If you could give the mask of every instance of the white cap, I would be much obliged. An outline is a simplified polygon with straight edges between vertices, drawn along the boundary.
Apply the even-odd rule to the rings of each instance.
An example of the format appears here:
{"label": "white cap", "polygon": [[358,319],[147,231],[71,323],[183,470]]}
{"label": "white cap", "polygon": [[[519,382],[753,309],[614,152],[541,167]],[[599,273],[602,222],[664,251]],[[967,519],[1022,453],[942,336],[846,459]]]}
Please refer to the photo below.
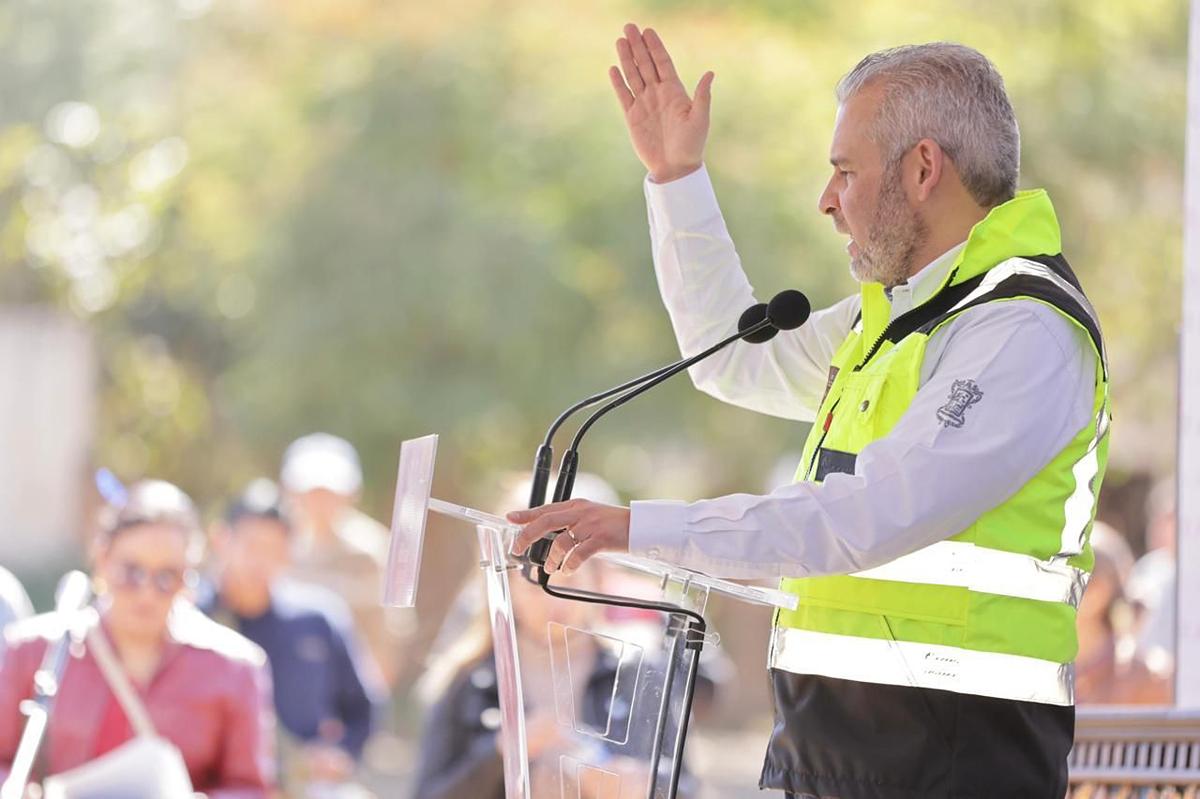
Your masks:
{"label": "white cap", "polygon": [[362,485],[362,471],[359,458],[354,446],[344,439],[325,433],[314,433],[296,440],[287,449],[284,455],[280,480],[286,490],[297,494],[322,488],[344,496],[356,495]]}

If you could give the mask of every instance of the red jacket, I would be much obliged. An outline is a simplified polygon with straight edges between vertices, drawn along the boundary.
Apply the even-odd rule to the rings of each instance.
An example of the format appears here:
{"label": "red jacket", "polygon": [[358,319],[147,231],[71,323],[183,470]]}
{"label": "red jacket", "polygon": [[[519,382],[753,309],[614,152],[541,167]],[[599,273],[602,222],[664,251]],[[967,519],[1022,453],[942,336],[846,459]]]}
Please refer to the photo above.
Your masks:
{"label": "red jacket", "polygon": [[[173,609],[168,626],[169,639],[160,667],[148,686],[136,688],[158,734],[180,749],[195,789],[214,799],[257,799],[271,795],[275,779],[274,748],[275,724],[271,704],[270,680],[263,651],[244,637],[209,620],[188,603],[181,602]],[[51,715],[40,762],[48,767],[41,776],[70,770],[95,757],[99,728],[110,703],[116,701],[89,649],[69,659]],[[7,630],[8,649],[0,670],[0,779],[8,774],[25,723],[18,704],[33,696],[33,678],[49,642],[62,634],[62,618],[51,612],[13,625]]]}

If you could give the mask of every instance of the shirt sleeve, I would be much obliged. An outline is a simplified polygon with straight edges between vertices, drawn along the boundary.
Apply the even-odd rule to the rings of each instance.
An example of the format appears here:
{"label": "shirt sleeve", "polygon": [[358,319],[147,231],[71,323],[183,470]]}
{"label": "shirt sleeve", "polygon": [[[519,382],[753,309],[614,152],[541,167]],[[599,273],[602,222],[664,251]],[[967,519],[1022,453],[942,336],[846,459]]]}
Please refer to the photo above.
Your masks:
{"label": "shirt sleeve", "polygon": [[[948,336],[932,371],[891,433],[862,449],[853,474],[830,474],[823,483],[796,483],[762,496],[739,494],[691,503],[654,501],[632,503],[630,551],[717,576],[748,578],[852,573],[877,566],[960,532],[985,512],[1005,501],[1045,466],[1085,425],[1092,425],[1097,357],[1085,334],[1056,311],[1032,300],[985,304],[969,310],[937,334]],[[974,381],[980,397],[962,413],[962,427],[943,424],[938,415],[959,380]]]}
{"label": "shirt sleeve", "polygon": [[363,654],[351,628],[331,624],[332,663],[335,670],[336,690],[336,708],[344,733],[339,745],[356,760],[361,759],[365,744],[373,729],[376,711],[382,697],[381,680],[374,673],[373,665],[363,659]]}
{"label": "shirt sleeve", "polygon": [[[740,314],[757,301],[725,224],[706,169],[702,169],[675,181],[659,185],[646,178],[645,187],[653,258],[660,291],[683,355],[689,358],[735,332]],[[736,343],[690,368],[689,373],[696,388],[726,402],[778,417],[811,421],[821,400],[834,350],[848,336],[861,302],[856,295],[812,315],[801,328],[779,334],[767,344]]]}

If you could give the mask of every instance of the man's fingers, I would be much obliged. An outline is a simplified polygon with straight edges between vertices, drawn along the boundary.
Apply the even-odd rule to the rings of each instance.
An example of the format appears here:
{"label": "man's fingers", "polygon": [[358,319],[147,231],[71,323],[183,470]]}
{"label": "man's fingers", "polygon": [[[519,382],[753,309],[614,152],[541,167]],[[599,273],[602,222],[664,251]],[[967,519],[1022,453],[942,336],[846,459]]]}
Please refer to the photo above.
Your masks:
{"label": "man's fingers", "polygon": [[635,99],[633,95],[630,91],[621,75],[620,70],[615,66],[611,66],[609,72],[609,76],[618,100],[624,111],[628,111],[634,105]]}
{"label": "man's fingers", "polygon": [[707,71],[701,78],[697,85],[693,99],[694,107],[698,107],[701,111],[707,114],[711,107],[711,88],[715,76],[713,72]]}
{"label": "man's fingers", "polygon": [[553,531],[565,528],[574,522],[577,517],[577,512],[569,509],[564,509],[542,515],[527,524],[514,541],[513,550],[518,553],[523,552],[534,543]]}
{"label": "man's fingers", "polygon": [[646,46],[660,79],[665,82],[679,79],[670,56],[657,32],[650,28],[646,28],[643,35]]}
{"label": "man's fingers", "polygon": [[659,77],[643,37],[637,27],[632,24],[627,24],[624,30],[626,38],[629,42],[638,71],[643,80],[647,85],[659,82]]}
{"label": "man's fingers", "polygon": [[523,508],[507,512],[505,515],[507,520],[516,524],[526,524],[548,513],[560,512],[566,509],[576,507],[580,504],[580,500],[568,500],[546,504],[531,508]]}
{"label": "man's fingers", "polygon": [[514,510],[505,514],[507,520],[514,523],[521,524],[528,523],[545,511],[545,506],[535,508]]}
{"label": "man's fingers", "polygon": [[545,570],[549,573],[559,570],[570,553],[579,546],[573,538],[565,532],[555,538],[546,559]]}
{"label": "man's fingers", "polygon": [[638,70],[629,41],[624,38],[619,38],[616,43],[618,55],[622,70],[629,89],[635,95],[640,94],[645,88],[645,84]]}
{"label": "man's fingers", "polygon": [[578,569],[586,560],[601,551],[602,545],[594,536],[576,546],[567,553],[561,567],[564,576],[568,576]]}

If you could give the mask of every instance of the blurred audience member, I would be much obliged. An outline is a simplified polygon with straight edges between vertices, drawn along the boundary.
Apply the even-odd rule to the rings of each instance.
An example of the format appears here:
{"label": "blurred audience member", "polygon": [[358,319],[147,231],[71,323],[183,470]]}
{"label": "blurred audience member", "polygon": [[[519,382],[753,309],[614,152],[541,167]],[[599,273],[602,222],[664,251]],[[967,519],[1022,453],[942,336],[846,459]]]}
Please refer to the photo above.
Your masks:
{"label": "blurred audience member", "polygon": [[95,609],[86,609],[80,619],[47,614],[13,624],[8,631],[9,652],[0,673],[0,772],[10,766],[24,725],[19,704],[33,695],[33,680],[49,641],[61,636],[66,625],[77,623],[91,628],[88,644],[70,658],[63,674],[43,749],[43,776],[68,771],[121,748],[134,738],[133,726],[94,653],[116,652],[112,661],[133,686],[133,693],[145,710],[155,732],[179,750],[194,789],[213,799],[248,799],[268,796],[274,784],[274,720],[270,704],[270,679],[262,649],[208,619],[183,597],[200,528],[191,500],[175,486],[161,481],[146,481],[132,486],[122,507],[111,509],[95,552],[94,580],[99,597]]}
{"label": "blurred audience member", "polygon": [[[646,780],[644,763],[629,754],[649,752],[651,730],[633,724],[630,673],[617,674],[631,651],[660,652],[664,635],[664,615],[658,612],[580,603],[550,597],[516,569],[507,573],[520,662],[532,796],[556,796],[572,787],[562,783],[561,757],[574,757],[585,763],[603,762],[606,772],[629,781],[619,795]],[[493,637],[486,604],[476,577],[471,579],[461,592],[438,637],[435,655],[417,691],[431,706],[422,735],[415,799],[494,798],[504,797],[503,742],[500,736],[500,697]],[[569,578],[555,577],[555,585],[654,599],[662,596],[658,579],[640,580],[636,574],[596,559]],[[575,482],[574,496],[615,504],[620,498],[608,483],[594,474],[580,473]],[[504,487],[498,503],[501,508],[527,505],[530,487],[527,474],[499,480]],[[710,667],[702,664],[694,708],[701,713],[711,705],[715,689]],[[661,676],[651,664],[642,664],[638,679],[641,691]],[[566,685],[574,692],[574,709],[559,708]],[[685,773],[679,796],[693,795],[695,779]],[[606,783],[595,795],[616,795],[613,785]],[[553,662],[569,651],[570,669]],[[581,784],[581,796],[594,795]],[[606,736],[623,743],[609,745]]]}
{"label": "blurred audience member", "polygon": [[[32,604],[22,585],[13,574],[0,566],[0,634],[11,623],[28,617],[33,614]],[[5,650],[4,639],[0,635],[0,662],[3,661]]]}
{"label": "blurred audience member", "polygon": [[1134,648],[1130,637],[1131,615],[1124,593],[1125,582],[1134,562],[1131,551],[1121,534],[1102,522],[1095,522],[1091,536],[1095,562],[1090,581],[1078,610],[1079,650],[1076,660],[1076,696],[1079,704],[1153,704],[1170,701],[1170,687],[1167,681],[1149,669]]}
{"label": "blurred audience member", "polygon": [[[498,682],[491,631],[486,614],[481,614],[437,665],[437,671],[429,676],[433,690],[444,687],[429,713],[423,731],[414,799],[504,799],[503,742],[499,735],[501,717]],[[536,586],[512,571],[510,583],[525,700],[526,736],[533,796],[547,796],[559,794],[559,756],[597,745],[594,737],[578,736],[555,713],[555,676],[547,643],[547,625],[557,624],[567,628],[585,628],[596,620],[599,606],[549,598]],[[610,707],[616,717],[630,710],[626,703],[612,702],[619,663],[611,654],[591,645],[591,636],[579,636],[571,650],[572,673],[591,675],[574,683],[583,715],[580,725],[605,730]],[[576,587],[595,589],[585,568],[571,579],[584,582]],[[628,723],[627,719],[617,718],[612,724]]]}
{"label": "blurred audience member", "polygon": [[1175,479],[1169,478],[1161,481],[1152,489],[1147,501],[1146,523],[1147,551],[1135,564],[1130,575],[1126,593],[1137,615],[1136,642],[1138,653],[1150,669],[1167,678],[1173,673],[1175,660],[1177,571],[1176,550],[1177,528]]}
{"label": "blurred audience member", "polygon": [[403,638],[400,626],[407,617],[399,611],[388,612],[381,606],[382,584],[388,549],[388,529],[356,508],[362,485],[362,472],[357,452],[348,441],[328,434],[316,433],[298,439],[285,450],[280,480],[296,513],[299,530],[292,573],[300,581],[323,586],[341,596],[350,606],[358,628],[389,685],[395,681]]}
{"label": "blurred audience member", "polygon": [[275,709],[280,723],[283,783],[290,796],[316,797],[362,795],[351,781],[372,728],[375,703],[381,699],[382,685],[375,666],[356,641],[349,609],[341,599],[323,588],[282,579],[288,564],[293,524],[275,483],[265,479],[253,482],[227,510],[224,521],[214,526],[211,541],[215,564],[214,584],[202,586],[199,604],[205,611],[262,647],[268,655],[274,686]]}

